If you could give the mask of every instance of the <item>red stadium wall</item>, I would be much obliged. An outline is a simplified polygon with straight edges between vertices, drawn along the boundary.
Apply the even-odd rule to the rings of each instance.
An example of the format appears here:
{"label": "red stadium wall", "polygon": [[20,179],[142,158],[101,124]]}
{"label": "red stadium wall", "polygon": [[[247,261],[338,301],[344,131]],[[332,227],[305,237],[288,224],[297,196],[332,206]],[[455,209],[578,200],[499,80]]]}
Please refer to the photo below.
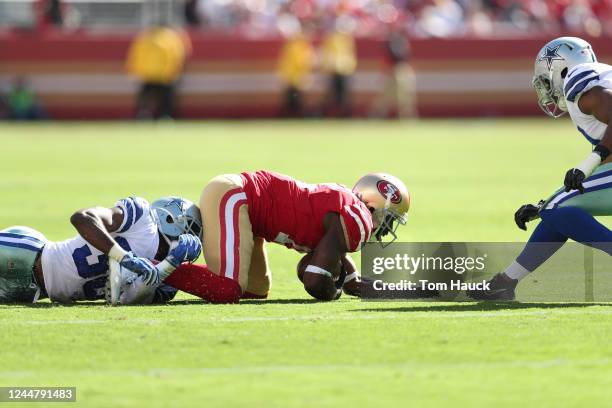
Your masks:
{"label": "red stadium wall", "polygon": [[[53,31],[31,32],[0,32],[0,83],[9,81],[16,75],[26,75],[53,118],[68,119],[88,118],[97,119],[131,117],[137,84],[124,73],[124,61],[132,34],[61,33]],[[418,104],[420,113],[425,116],[465,116],[530,115],[540,113],[530,84],[534,55],[548,39],[542,38],[485,40],[481,39],[421,39],[412,42],[415,69],[417,73]],[[281,44],[279,39],[261,40],[208,35],[192,31],[191,36],[194,51],[179,89],[179,116],[187,118],[216,117],[275,117],[279,110],[281,87],[275,72],[276,60]],[[384,42],[375,40],[359,40],[357,44],[359,64],[358,71],[352,81],[353,99],[357,114],[364,114],[378,91],[384,70]],[[612,44],[606,39],[590,39],[601,61],[612,61]],[[314,105],[323,98],[324,79],[316,75],[308,100]]]}

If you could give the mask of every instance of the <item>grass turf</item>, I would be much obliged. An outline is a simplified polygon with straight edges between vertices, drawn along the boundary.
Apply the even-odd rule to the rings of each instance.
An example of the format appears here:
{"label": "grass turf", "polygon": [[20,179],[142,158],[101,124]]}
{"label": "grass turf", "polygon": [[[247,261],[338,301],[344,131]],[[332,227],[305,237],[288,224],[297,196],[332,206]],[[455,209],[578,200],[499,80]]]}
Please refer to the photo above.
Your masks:
{"label": "grass turf", "polygon": [[[34,306],[0,306],[0,386],[77,386],[78,406],[263,406],[406,405],[513,406],[520,404],[547,406],[604,406],[609,404],[612,384],[612,309],[607,305],[557,304],[511,304],[364,302],[345,297],[334,303],[311,302],[295,277],[294,267],[300,255],[270,244],[269,250],[274,282],[270,299],[233,305],[207,305],[183,295],[167,306],[109,308],[97,303],[58,306],[43,302]],[[134,124],[70,124],[0,125],[1,156],[0,163],[0,227],[19,224],[35,227],[55,241],[73,235],[68,219],[74,209],[95,205],[112,206],[117,199],[134,194],[150,199],[173,193],[196,200],[203,185],[216,174],[268,168],[311,182],[335,181],[350,185],[364,172],[385,170],[404,179],[413,196],[409,225],[399,233],[402,241],[524,241],[528,235],[515,228],[511,216],[519,204],[545,197],[560,185],[565,170],[584,157],[589,148],[567,121],[509,120],[390,122],[238,122]]]}

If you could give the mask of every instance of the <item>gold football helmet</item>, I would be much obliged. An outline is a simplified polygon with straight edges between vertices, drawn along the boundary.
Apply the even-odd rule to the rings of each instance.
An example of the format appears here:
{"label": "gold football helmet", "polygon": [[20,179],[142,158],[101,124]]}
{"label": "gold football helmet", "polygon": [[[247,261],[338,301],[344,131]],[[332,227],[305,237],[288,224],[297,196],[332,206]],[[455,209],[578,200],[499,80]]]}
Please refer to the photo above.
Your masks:
{"label": "gold football helmet", "polygon": [[[410,204],[410,195],[404,183],[397,178],[389,174],[383,173],[370,173],[359,179],[352,190],[366,205],[372,214],[374,229],[372,235],[384,247],[397,239],[396,230],[398,226],[406,224],[407,220],[407,214]],[[393,238],[383,244],[382,238],[390,233]]]}

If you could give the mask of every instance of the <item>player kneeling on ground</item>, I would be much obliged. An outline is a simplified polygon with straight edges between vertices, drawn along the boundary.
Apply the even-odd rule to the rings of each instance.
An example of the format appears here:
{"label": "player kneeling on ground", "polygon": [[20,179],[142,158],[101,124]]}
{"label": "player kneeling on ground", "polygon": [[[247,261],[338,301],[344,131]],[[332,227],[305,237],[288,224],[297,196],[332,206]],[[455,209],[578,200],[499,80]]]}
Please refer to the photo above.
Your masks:
{"label": "player kneeling on ground", "polygon": [[542,201],[537,205],[523,205],[515,214],[515,222],[519,228],[526,230],[526,223],[541,218],[540,224],[535,229],[523,251],[505,271],[496,275],[490,282],[490,290],[467,292],[470,297],[480,300],[514,300],[517,283],[545,262],[569,239],[598,249],[612,255],[612,232],[593,217],[612,215],[612,126],[612,66],[598,62],[590,45],[584,40],[573,37],[561,37],[546,44],[536,57],[533,84],[537,94],[540,107],[551,117],[559,117],[568,112],[577,129],[589,143],[592,150],[584,161],[566,172],[563,187],[554,193],[548,200]]}
{"label": "player kneeling on ground", "polygon": [[162,198],[151,205],[144,199],[132,197],[118,201],[113,208],[96,207],[77,211],[71,216],[71,222],[79,233],[76,237],[62,242],[50,242],[39,232],[27,227],[13,227],[0,231],[0,303],[33,302],[47,296],[54,302],[71,302],[104,298],[107,291],[109,270],[109,261],[118,263],[118,300],[125,304],[166,302],[174,297],[176,289],[160,283],[165,276],[150,260],[159,260],[166,273],[184,261],[194,261],[201,251],[201,222],[198,208],[187,200],[174,197]]}
{"label": "player kneeling on ground", "polygon": [[359,296],[360,283],[355,266],[347,253],[357,251],[371,238],[380,241],[389,233],[395,240],[395,230],[399,224],[405,224],[410,198],[406,187],[399,179],[384,173],[369,174],[360,179],[352,190],[338,184],[308,184],[283,175],[267,171],[217,176],[208,183],[201,194],[200,204],[204,231],[203,248],[206,265],[182,265],[165,281],[172,286],[215,303],[237,302],[241,298],[267,298],[271,285],[271,277],[263,241],[273,242],[310,254],[300,275],[305,289],[314,299],[333,300],[339,297],[343,288],[347,293]]}

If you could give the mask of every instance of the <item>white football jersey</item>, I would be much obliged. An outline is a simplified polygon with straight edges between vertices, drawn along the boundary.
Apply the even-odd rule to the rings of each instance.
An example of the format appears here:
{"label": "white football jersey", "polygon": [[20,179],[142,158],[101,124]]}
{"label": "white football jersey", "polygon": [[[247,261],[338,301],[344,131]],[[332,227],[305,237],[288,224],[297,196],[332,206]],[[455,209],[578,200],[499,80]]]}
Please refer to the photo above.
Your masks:
{"label": "white football jersey", "polygon": [[596,86],[598,86],[608,89],[612,89],[612,66],[600,63],[584,63],[576,66],[570,69],[564,80],[564,93],[569,114],[581,134],[593,145],[597,145],[602,140],[607,124],[601,122],[592,115],[587,115],[580,111],[578,105],[578,101],[581,95]]}
{"label": "white football jersey", "polygon": [[[104,297],[104,289],[108,271],[108,257],[88,243],[79,235],[71,239],[60,242],[48,242],[45,246],[41,257],[46,291],[51,301],[65,302],[100,299]],[[120,246],[127,251],[131,251],[138,257],[154,259],[159,245],[159,238],[157,226],[152,217],[149,203],[143,198],[130,197],[118,201],[115,205],[121,209],[124,215],[122,224],[119,229],[111,234]]]}

